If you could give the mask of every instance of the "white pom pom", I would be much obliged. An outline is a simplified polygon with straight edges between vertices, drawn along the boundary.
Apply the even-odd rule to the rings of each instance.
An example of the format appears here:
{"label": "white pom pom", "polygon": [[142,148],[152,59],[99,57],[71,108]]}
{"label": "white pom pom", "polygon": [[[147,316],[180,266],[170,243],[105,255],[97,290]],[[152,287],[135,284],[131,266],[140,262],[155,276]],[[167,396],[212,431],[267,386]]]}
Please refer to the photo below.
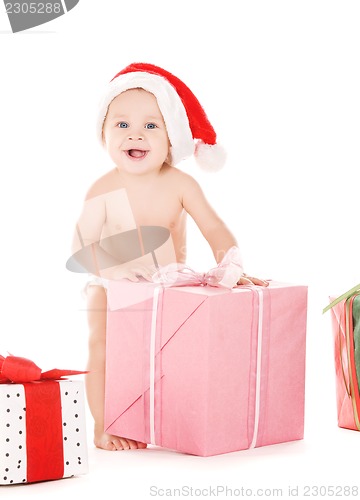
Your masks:
{"label": "white pom pom", "polygon": [[226,151],[222,146],[218,144],[212,145],[206,144],[200,141],[196,144],[195,157],[196,161],[200,168],[206,171],[211,172],[215,172],[220,170],[224,166],[226,159]]}

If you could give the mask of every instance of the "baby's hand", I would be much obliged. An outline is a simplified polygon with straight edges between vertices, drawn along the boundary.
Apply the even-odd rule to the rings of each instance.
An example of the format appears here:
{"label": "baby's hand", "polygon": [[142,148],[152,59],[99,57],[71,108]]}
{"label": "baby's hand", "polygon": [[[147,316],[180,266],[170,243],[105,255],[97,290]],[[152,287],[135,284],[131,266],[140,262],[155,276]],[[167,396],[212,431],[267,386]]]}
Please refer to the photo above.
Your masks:
{"label": "baby's hand", "polygon": [[152,277],[155,271],[155,266],[139,266],[132,268],[122,268],[115,270],[113,275],[113,279],[118,280],[123,279],[127,279],[133,282],[140,282],[139,278],[143,278],[148,281],[152,281]]}
{"label": "baby's hand", "polygon": [[265,287],[269,285],[269,282],[265,280],[260,279],[253,277],[251,277],[245,274],[243,274],[243,275],[240,279],[237,284],[240,285],[252,285],[252,284]]}

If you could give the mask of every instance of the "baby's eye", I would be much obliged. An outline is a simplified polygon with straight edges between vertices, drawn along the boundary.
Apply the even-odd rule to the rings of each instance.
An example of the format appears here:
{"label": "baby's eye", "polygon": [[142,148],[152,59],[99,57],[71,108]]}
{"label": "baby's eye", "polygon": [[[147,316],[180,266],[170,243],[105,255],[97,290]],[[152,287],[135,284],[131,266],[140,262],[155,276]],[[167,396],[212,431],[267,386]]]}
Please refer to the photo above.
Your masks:
{"label": "baby's eye", "polygon": [[146,129],[153,129],[157,128],[157,125],[153,123],[147,123],[145,126]]}
{"label": "baby's eye", "polygon": [[128,128],[128,124],[125,122],[120,122],[116,125],[120,128]]}

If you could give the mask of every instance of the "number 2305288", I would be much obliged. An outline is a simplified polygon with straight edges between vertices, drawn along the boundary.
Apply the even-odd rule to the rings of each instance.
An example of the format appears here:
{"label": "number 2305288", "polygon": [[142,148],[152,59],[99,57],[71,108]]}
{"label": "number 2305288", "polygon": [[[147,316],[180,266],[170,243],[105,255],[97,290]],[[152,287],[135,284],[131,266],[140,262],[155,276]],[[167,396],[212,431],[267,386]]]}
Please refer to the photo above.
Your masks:
{"label": "number 2305288", "polygon": [[6,13],[9,14],[62,14],[62,8],[61,3],[29,2],[21,2],[23,3],[15,2],[6,2],[5,5]]}

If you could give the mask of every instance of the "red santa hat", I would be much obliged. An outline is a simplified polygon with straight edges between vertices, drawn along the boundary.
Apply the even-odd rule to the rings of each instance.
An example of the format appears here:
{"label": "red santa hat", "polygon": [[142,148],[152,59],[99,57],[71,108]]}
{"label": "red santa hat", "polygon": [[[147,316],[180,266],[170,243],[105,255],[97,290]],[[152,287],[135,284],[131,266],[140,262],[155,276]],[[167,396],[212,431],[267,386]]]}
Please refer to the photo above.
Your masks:
{"label": "red santa hat", "polygon": [[102,131],[108,108],[112,100],[118,95],[127,90],[135,88],[142,88],[155,96],[164,119],[171,145],[171,164],[175,165],[193,154],[199,166],[208,171],[215,171],[221,169],[225,162],[226,154],[222,146],[216,143],[216,134],[204,110],[198,100],[189,88],[178,78],[169,72],[155,65],[143,63],[133,63],[122,70],[111,80],[106,89],[100,104],[97,126],[98,136],[102,142]]}

